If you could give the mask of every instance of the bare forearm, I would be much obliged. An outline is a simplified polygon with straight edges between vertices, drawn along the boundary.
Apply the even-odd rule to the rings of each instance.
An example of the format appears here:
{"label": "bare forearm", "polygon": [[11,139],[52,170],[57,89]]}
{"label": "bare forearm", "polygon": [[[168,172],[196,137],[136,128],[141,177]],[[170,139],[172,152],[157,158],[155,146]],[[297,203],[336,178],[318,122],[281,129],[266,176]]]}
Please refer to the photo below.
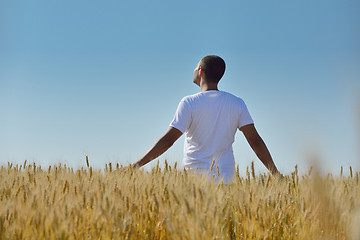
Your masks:
{"label": "bare forearm", "polygon": [[167,143],[167,142],[162,139],[159,139],[148,151],[148,152],[143,155],[139,160],[132,165],[132,167],[140,167],[157,158],[158,157],[170,148],[172,144]]}
{"label": "bare forearm", "polygon": [[274,174],[280,173],[279,172],[274,163],[270,153],[267,147],[263,141],[262,138],[260,141],[255,143],[251,145],[252,149],[253,149],[257,156],[271,173]]}
{"label": "bare forearm", "polygon": [[174,143],[182,134],[183,133],[179,130],[173,127],[169,127],[165,134],[148,150],[148,152],[143,155],[138,161],[133,164],[132,163],[132,167],[140,167],[144,165],[158,157],[168,150]]}

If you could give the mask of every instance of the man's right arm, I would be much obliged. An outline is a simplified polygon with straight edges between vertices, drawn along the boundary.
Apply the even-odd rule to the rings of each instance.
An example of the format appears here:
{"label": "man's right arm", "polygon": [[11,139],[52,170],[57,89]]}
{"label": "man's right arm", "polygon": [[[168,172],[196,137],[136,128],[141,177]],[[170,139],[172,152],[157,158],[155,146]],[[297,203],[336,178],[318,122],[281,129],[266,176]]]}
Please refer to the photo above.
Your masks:
{"label": "man's right arm", "polygon": [[240,128],[240,131],[242,131],[249,144],[258,157],[266,167],[273,174],[278,174],[279,172],[275,165],[268,149],[264,142],[258,133],[254,125],[255,124],[250,124],[244,126]]}

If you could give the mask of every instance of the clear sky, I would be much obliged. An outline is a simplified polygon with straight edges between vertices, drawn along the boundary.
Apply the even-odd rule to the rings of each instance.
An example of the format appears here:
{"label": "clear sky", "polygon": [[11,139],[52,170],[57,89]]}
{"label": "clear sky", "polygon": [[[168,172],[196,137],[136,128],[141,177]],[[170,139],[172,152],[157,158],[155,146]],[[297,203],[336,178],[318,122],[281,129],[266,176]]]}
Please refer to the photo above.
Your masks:
{"label": "clear sky", "polygon": [[[198,92],[199,88],[192,83],[193,71],[197,63],[204,55],[215,54],[223,57],[227,64],[227,70],[218,88],[241,97],[246,103],[260,134],[268,146],[278,168],[285,173],[291,173],[297,163],[301,172],[308,171],[311,160],[318,158],[324,172],[340,173],[340,165],[360,170],[360,2],[355,0],[249,1],[104,1],[0,0],[0,164],[21,163],[26,159],[44,166],[61,162],[74,167],[84,166],[86,154],[94,166],[103,168],[107,162],[126,164],[136,161],[166,130],[182,97]],[[241,132],[238,132],[234,146],[235,158],[242,172],[254,159],[256,171],[266,171],[247,144]],[[169,151],[159,158],[161,162],[166,158],[171,164],[182,161],[183,137],[181,137]]]}

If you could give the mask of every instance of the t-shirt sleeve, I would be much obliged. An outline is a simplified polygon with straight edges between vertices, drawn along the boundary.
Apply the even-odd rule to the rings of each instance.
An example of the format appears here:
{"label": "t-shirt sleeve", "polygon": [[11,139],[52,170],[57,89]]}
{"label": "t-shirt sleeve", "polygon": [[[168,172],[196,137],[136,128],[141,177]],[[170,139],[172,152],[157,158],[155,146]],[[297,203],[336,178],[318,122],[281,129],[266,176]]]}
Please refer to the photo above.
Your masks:
{"label": "t-shirt sleeve", "polygon": [[191,111],[189,103],[188,103],[183,99],[182,99],[179,104],[173,119],[171,123],[170,122],[170,126],[175,128],[182,132],[183,133],[187,130],[190,125],[191,121]]}
{"label": "t-shirt sleeve", "polygon": [[239,129],[244,126],[249,124],[253,124],[254,122],[250,114],[246,105],[242,100],[242,106],[239,119],[238,127]]}

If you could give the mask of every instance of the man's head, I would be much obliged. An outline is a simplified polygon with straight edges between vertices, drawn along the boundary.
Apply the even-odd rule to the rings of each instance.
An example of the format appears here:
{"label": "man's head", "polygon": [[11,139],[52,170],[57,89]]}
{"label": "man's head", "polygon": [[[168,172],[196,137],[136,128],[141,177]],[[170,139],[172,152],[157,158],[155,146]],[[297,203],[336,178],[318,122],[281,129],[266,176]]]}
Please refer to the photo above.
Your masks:
{"label": "man's head", "polygon": [[225,63],[223,59],[218,56],[214,55],[209,55],[204,57],[203,57],[197,65],[194,71],[194,78],[193,82],[198,85],[200,86],[200,79],[203,78],[208,82],[217,84],[219,82],[223,75],[225,71]]}

